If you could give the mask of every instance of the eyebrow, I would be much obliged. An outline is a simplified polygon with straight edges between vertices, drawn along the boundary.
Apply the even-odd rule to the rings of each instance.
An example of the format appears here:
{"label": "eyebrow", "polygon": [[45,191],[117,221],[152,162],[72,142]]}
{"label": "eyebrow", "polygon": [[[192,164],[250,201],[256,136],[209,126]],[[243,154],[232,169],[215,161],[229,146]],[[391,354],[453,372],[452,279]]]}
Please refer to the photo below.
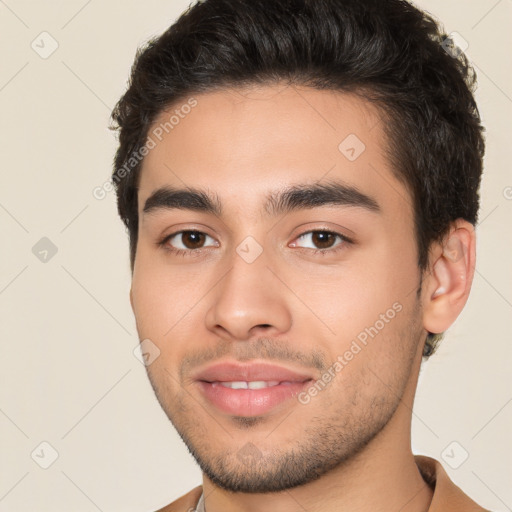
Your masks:
{"label": "eyebrow", "polygon": [[[380,213],[381,209],[377,201],[372,197],[360,191],[356,187],[337,182],[329,182],[324,184],[302,185],[294,185],[279,191],[273,192],[267,195],[264,207],[265,212],[272,217],[298,210],[332,205],[341,206],[359,207],[371,212]],[[222,205],[218,196],[208,191],[193,188],[179,189],[167,186],[158,189],[146,200],[143,210],[145,215],[159,210],[174,209],[182,209],[214,214],[220,217],[222,213]]]}
{"label": "eyebrow", "polygon": [[381,209],[377,201],[372,197],[362,192],[353,186],[337,182],[328,182],[323,184],[303,185],[298,185],[292,186],[284,190],[270,194],[267,198],[265,209],[269,215],[275,216],[297,210],[333,205],[340,206],[344,206],[359,207],[375,213],[380,213]]}
{"label": "eyebrow", "polygon": [[183,209],[215,214],[220,217],[222,210],[221,203],[217,195],[204,191],[192,188],[178,189],[166,186],[158,189],[146,200],[143,210],[145,214],[153,212],[157,210],[174,209]]}

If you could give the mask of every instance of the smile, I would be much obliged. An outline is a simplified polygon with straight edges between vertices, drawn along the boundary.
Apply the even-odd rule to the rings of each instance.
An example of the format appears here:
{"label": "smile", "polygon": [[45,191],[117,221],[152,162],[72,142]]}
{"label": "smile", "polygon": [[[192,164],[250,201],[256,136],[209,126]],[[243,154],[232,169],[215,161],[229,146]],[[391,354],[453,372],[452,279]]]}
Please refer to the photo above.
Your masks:
{"label": "smile", "polygon": [[293,400],[313,379],[311,372],[307,373],[265,362],[240,363],[235,361],[217,362],[194,373],[193,378],[206,402],[218,412],[231,415],[248,417],[265,415],[279,407],[291,406],[299,402]]}

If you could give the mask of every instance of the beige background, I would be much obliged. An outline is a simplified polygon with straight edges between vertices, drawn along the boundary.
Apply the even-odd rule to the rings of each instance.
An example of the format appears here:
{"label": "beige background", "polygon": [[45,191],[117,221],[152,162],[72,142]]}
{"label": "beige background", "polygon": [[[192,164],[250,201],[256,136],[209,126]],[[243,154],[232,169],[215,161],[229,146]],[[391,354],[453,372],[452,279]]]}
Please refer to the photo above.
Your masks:
{"label": "beige background", "polygon": [[[2,243],[0,273],[1,340],[0,407],[0,511],[151,511],[200,483],[200,473],[156,401],[142,365],[132,353],[138,342],[128,298],[130,282],[127,239],[116,213],[114,193],[99,201],[91,193],[108,179],[116,141],[107,127],[111,109],[123,91],[136,48],[151,36],[163,32],[188,4],[188,0],[134,2],[117,0],[28,1],[0,0],[0,46],[2,52],[0,72],[1,151],[0,219]],[[448,32],[458,31],[469,44],[467,52],[479,71],[478,101],[488,132],[486,166],[482,190],[481,222],[477,230],[479,255],[476,275],[469,303],[435,356],[423,366],[413,419],[413,450],[456,465],[468,451],[469,457],[456,470],[443,462],[453,480],[477,501],[495,511],[512,510],[512,441],[511,330],[512,308],[512,196],[511,151],[512,77],[510,64],[512,0],[423,0],[418,4],[442,19]],[[42,237],[50,239],[59,252],[42,262],[31,250]],[[44,59],[38,54],[52,49],[52,37],[59,44],[56,52]],[[55,451],[59,456],[46,470],[39,466],[49,464]],[[47,250],[44,240],[35,252]]]}

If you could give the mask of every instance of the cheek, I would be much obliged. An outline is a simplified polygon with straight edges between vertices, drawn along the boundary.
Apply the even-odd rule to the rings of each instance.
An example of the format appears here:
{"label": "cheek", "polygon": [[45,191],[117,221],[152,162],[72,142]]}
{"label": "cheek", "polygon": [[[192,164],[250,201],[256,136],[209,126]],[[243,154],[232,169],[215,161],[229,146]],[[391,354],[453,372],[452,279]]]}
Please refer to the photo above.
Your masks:
{"label": "cheek", "polygon": [[330,268],[329,273],[306,274],[307,276],[289,273],[288,282],[298,297],[302,298],[304,303],[293,300],[295,324],[303,332],[308,332],[310,337],[316,335],[316,340],[332,362],[347,351],[358,352],[357,344],[364,349],[355,357],[349,352],[346,357],[361,360],[367,357],[381,358],[405,343],[409,343],[411,338],[405,333],[418,312],[414,310],[417,282],[419,278],[417,269],[412,257],[407,262],[403,260],[397,265],[390,250],[386,254],[373,254],[372,258],[360,258],[343,267]]}
{"label": "cheek", "polygon": [[410,370],[416,353],[420,326],[413,319],[418,315],[414,302],[409,300],[407,304],[395,302],[390,308],[376,307],[377,315],[366,315],[365,319],[351,319],[349,314],[345,331],[342,321],[338,324],[339,332],[336,340],[328,350],[332,363],[329,372],[335,374],[329,392],[325,394],[325,399],[332,402],[333,407],[339,407],[339,403],[357,405],[363,410],[368,410],[370,403],[390,403],[394,401],[394,397],[401,396],[410,374]]}
{"label": "cheek", "polygon": [[165,263],[164,259],[159,256],[145,254],[143,247],[136,258],[132,280],[132,297],[134,313],[137,323],[139,334],[148,337],[162,338],[192,310],[204,294],[202,281],[197,272],[193,272],[174,266]]}
{"label": "cheek", "polygon": [[142,270],[140,266],[136,266],[132,280],[132,297],[134,313],[136,319],[138,331],[140,336],[152,338],[156,333],[163,334],[164,326],[169,324],[172,319],[171,315],[173,310],[171,306],[172,296],[167,287],[165,282],[160,279],[156,279],[156,275]]}
{"label": "cheek", "polygon": [[312,280],[310,272],[306,275],[289,274],[287,281],[299,300],[293,300],[294,315],[299,323],[304,320],[326,332],[331,341],[338,339],[343,342],[350,339],[379,320],[381,315],[391,309],[390,316],[394,314],[393,305],[397,301],[401,303],[405,294],[403,290],[411,291],[404,283],[398,286],[393,276],[387,276],[380,270],[373,271],[369,266],[356,269],[355,265],[350,268],[336,268],[330,269],[328,274],[316,275]]}
{"label": "cheek", "polygon": [[201,280],[195,273],[183,271],[175,266],[156,264],[155,259],[144,258],[142,251],[135,265],[132,280],[132,293],[133,309],[140,341],[148,339],[158,347],[160,355],[147,369],[155,385],[161,382],[167,382],[166,387],[173,388],[173,381],[168,372],[177,379],[176,370],[178,365],[193,345],[200,343],[204,337],[200,336],[201,322],[204,318],[205,312],[204,305],[201,301],[207,291],[204,276]]}

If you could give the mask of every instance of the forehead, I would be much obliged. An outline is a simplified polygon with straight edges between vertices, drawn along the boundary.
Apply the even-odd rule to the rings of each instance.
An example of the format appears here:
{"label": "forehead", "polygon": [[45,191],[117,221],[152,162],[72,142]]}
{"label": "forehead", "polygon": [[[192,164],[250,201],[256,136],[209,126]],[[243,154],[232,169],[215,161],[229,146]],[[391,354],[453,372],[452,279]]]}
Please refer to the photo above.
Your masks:
{"label": "forehead", "polygon": [[386,152],[386,138],[379,110],[361,97],[352,94],[287,85],[276,85],[228,89],[188,96],[159,114],[147,135],[154,146],[144,159],[139,186],[139,214],[145,201],[155,190],[166,185],[182,188],[191,187],[212,191],[229,205],[243,207],[245,211],[259,208],[269,192],[291,185],[339,181],[355,187],[371,196],[380,197],[379,202],[392,214],[412,214],[409,195],[402,184],[393,176]]}

